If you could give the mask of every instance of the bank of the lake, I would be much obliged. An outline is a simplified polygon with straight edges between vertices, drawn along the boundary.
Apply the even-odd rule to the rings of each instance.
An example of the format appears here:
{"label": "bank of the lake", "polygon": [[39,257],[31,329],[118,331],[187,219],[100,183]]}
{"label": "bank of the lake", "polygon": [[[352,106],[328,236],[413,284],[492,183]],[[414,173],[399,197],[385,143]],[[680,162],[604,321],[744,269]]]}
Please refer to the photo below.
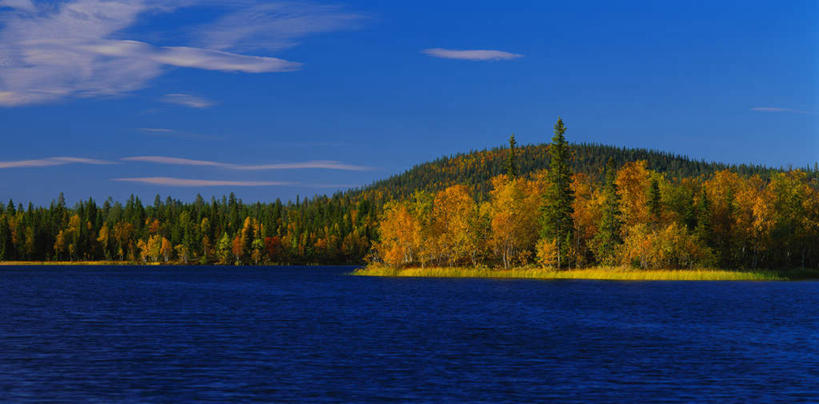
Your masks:
{"label": "bank of the lake", "polygon": [[160,263],[140,263],[129,261],[109,261],[101,260],[99,261],[0,261],[0,266],[135,266],[160,265]]}
{"label": "bank of the lake", "polygon": [[557,270],[546,268],[517,268],[505,269],[450,267],[419,267],[397,268],[373,265],[357,269],[352,274],[358,276],[409,277],[466,278],[549,279],[567,279],[657,281],[761,281],[788,280],[819,279],[819,270],[738,270],[716,269],[683,269],[643,270],[624,267],[599,267],[580,269]]}

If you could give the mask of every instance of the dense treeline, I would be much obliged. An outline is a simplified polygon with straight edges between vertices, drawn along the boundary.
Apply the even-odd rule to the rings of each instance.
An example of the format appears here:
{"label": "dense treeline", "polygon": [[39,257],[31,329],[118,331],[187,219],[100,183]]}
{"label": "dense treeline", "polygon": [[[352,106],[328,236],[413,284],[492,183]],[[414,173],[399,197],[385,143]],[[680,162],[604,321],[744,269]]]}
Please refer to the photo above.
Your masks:
{"label": "dense treeline", "polygon": [[678,172],[663,173],[651,169],[647,160],[630,161],[621,164],[611,157],[602,176],[580,171],[572,173],[569,164],[580,148],[567,149],[562,134],[565,128],[559,120],[549,153],[550,167],[521,176],[516,157],[523,154],[511,139],[505,163],[506,172],[489,180],[488,197],[480,198],[480,189],[457,183],[436,192],[416,191],[408,198],[388,203],[380,223],[380,239],[375,245],[372,260],[395,267],[414,266],[479,266],[502,267],[537,265],[556,268],[623,265],[646,269],[713,267],[736,268],[772,268],[819,267],[819,193],[815,174],[799,170],[783,172],[746,167],[751,176],[726,168],[704,175],[675,177]]}
{"label": "dense treeline", "polygon": [[[191,203],[157,197],[149,206],[133,196],[123,203],[107,200],[100,204],[90,199],[68,207],[61,196],[47,207],[17,204],[0,204],[0,260],[113,260],[118,261],[240,264],[361,264],[379,238],[379,219],[381,227],[381,241],[371,258],[397,263],[475,263],[517,265],[537,260],[537,242],[547,233],[561,236],[554,242],[561,259],[568,258],[572,265],[585,265],[602,260],[593,250],[604,244],[597,231],[620,222],[613,218],[601,225],[601,215],[612,202],[604,197],[613,192],[604,180],[607,160],[619,168],[616,178],[632,173],[641,185],[624,185],[613,194],[625,195],[619,204],[624,220],[631,214],[631,195],[648,186],[652,198],[660,197],[659,219],[638,230],[648,234],[674,223],[690,234],[705,234],[697,228],[714,228],[698,244],[716,264],[728,266],[766,266],[799,264],[801,254],[813,266],[816,252],[798,250],[816,234],[794,232],[805,224],[794,217],[804,212],[795,203],[777,199],[788,189],[799,200],[814,198],[819,170],[783,171],[757,166],[732,166],[694,161],[668,153],[586,144],[567,146],[565,167],[573,173],[572,228],[560,227],[560,215],[554,216],[557,227],[542,226],[543,195],[549,192],[553,148],[543,145],[516,147],[513,159],[507,147],[453,156],[422,165],[364,188],[300,201],[246,204],[232,196],[206,201],[199,197]],[[385,241],[391,238],[389,220],[404,206],[413,218],[407,228],[418,225],[417,242],[435,240],[436,249],[451,243],[462,248],[469,243],[461,237],[447,242],[428,235],[442,233],[441,227],[468,226],[470,241],[469,259],[448,252],[411,251],[408,258],[396,260],[385,255]],[[460,200],[473,214],[466,223],[429,221],[428,215],[443,216],[446,198]],[[628,221],[610,233],[610,246],[635,240],[636,231]],[[494,228],[506,221],[511,236],[500,249]],[[739,231],[749,232],[752,220],[760,221],[754,242],[736,237]],[[730,178],[730,197],[710,184]],[[698,221],[697,209],[713,210],[715,216]],[[752,208],[743,197],[764,198]],[[770,248],[775,242],[788,248]],[[730,247],[723,235],[730,234]],[[790,190],[797,183],[804,188]],[[762,214],[775,215],[770,221]],[[498,210],[508,204],[509,211]]]}
{"label": "dense treeline", "polygon": [[248,264],[273,263],[284,264],[333,263],[359,263],[367,252],[373,239],[377,212],[367,199],[341,194],[330,197],[319,197],[295,203],[246,204],[232,195],[228,198],[206,202],[200,197],[188,204],[168,198],[163,202],[158,195],[152,205],[144,206],[140,199],[133,196],[124,204],[107,200],[101,206],[92,200],[81,202],[71,209],[66,207],[62,196],[47,208],[15,206],[11,201],[5,208],[0,206],[0,260],[120,260],[136,262],[158,262]]}

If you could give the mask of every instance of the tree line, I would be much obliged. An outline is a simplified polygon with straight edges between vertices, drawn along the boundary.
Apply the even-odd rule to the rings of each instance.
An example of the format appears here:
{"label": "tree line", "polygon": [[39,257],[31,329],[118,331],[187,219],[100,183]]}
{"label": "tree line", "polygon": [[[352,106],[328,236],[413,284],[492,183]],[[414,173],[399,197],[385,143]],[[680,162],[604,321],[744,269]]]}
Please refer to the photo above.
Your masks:
{"label": "tree line", "polygon": [[417,190],[408,198],[387,203],[379,225],[380,239],[375,243],[371,260],[394,266],[480,266],[503,267],[537,265],[556,268],[625,265],[643,269],[713,267],[736,268],[819,267],[819,196],[814,173],[800,170],[757,172],[748,176],[726,167],[707,175],[677,177],[651,169],[646,159],[619,163],[612,157],[598,176],[572,170],[576,154],[565,142],[563,121],[558,120],[552,142],[548,147],[549,167],[521,177],[515,139],[511,137],[505,164],[507,172],[490,178],[487,197],[481,198],[478,190],[468,184],[454,184],[435,192]]}
{"label": "tree line", "polygon": [[346,264],[359,263],[370,248],[370,240],[374,238],[378,212],[375,205],[366,198],[353,198],[348,194],[338,194],[331,197],[321,196],[302,201],[246,204],[232,195],[206,202],[200,195],[192,204],[168,198],[163,202],[158,195],[152,205],[145,206],[138,197],[131,196],[124,204],[107,200],[100,206],[92,198],[68,209],[62,195],[48,207],[16,206],[12,200],[4,207],[0,205],[0,260],[39,260],[54,261],[99,260],[197,264]]}
{"label": "tree line", "polygon": [[816,210],[819,169],[780,170],[750,165],[733,166],[696,161],[668,153],[590,144],[568,145],[562,121],[558,123],[552,144],[519,147],[512,137],[509,146],[442,158],[362,188],[292,202],[246,203],[232,195],[206,201],[199,195],[192,203],[157,196],[150,205],[133,196],[123,203],[109,199],[99,204],[91,198],[68,208],[62,194],[48,206],[14,203],[0,204],[0,260],[72,261],[85,260],[205,264],[359,264],[369,260],[398,265],[474,265],[503,266],[539,264],[564,267],[627,263],[643,267],[685,267],[699,265],[734,267],[817,266]]}

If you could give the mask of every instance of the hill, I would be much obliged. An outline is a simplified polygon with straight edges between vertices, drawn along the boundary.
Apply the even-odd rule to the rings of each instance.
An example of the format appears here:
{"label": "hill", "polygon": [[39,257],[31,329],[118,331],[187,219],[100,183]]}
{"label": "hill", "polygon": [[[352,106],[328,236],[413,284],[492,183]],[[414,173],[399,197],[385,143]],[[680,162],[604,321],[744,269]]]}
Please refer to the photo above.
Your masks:
{"label": "hill", "polygon": [[[350,191],[352,195],[365,194],[377,195],[379,199],[405,198],[417,190],[436,191],[454,184],[464,184],[473,188],[480,200],[489,190],[489,179],[505,172],[509,147],[496,147],[494,148],[442,157],[430,162],[421,163],[404,172],[376,182],[359,190]],[[677,154],[639,148],[629,148],[595,144],[574,144],[570,147],[574,155],[573,166],[574,171],[584,173],[593,178],[602,179],[602,172],[609,158],[613,159],[618,167],[629,161],[645,160],[649,169],[666,174],[671,179],[706,176],[725,169],[729,169],[743,176],[759,175],[767,179],[771,173],[783,170],[759,165],[735,165],[691,159]],[[527,175],[539,170],[548,168],[550,162],[547,144],[521,146],[516,149],[516,159],[521,175]],[[816,180],[819,176],[819,169],[805,168],[810,178]]]}

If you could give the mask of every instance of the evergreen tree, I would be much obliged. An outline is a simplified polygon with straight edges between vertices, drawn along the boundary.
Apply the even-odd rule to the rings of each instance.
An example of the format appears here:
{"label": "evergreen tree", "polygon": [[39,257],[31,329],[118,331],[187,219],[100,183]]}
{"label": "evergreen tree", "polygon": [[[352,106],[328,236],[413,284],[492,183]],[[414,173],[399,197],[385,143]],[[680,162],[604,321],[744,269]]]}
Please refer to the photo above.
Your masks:
{"label": "evergreen tree", "polygon": [[566,129],[563,122],[559,117],[554,127],[554,134],[549,150],[550,160],[550,169],[548,173],[548,185],[544,195],[544,201],[542,207],[542,218],[541,237],[555,244],[556,250],[556,265],[558,269],[569,264],[571,243],[573,230],[572,205],[574,198],[574,194],[571,187],[572,174],[570,150],[564,135]]}
{"label": "evergreen tree", "polygon": [[711,205],[706,192],[703,188],[696,208],[697,222],[695,229],[695,233],[701,241],[710,247],[713,245],[711,214]]}
{"label": "evergreen tree", "polygon": [[13,248],[12,235],[6,219],[4,216],[0,215],[0,261],[5,260],[9,260],[13,259]]}
{"label": "evergreen tree", "polygon": [[662,206],[660,190],[658,181],[655,179],[651,179],[651,186],[649,192],[649,196],[648,203],[649,213],[652,223],[656,225],[661,222],[662,210]]}
{"label": "evergreen tree", "polygon": [[606,178],[603,190],[604,200],[602,208],[602,213],[599,227],[594,239],[595,255],[601,264],[606,265],[614,265],[616,262],[617,247],[622,244],[621,229],[622,223],[620,217],[621,215],[617,190],[616,177],[616,166],[614,160],[610,158],[605,173]]}
{"label": "evergreen tree", "polygon": [[514,134],[511,134],[509,141],[509,151],[507,163],[507,174],[510,179],[517,177],[518,171],[515,159],[516,157],[515,153],[516,151],[516,142]]}

